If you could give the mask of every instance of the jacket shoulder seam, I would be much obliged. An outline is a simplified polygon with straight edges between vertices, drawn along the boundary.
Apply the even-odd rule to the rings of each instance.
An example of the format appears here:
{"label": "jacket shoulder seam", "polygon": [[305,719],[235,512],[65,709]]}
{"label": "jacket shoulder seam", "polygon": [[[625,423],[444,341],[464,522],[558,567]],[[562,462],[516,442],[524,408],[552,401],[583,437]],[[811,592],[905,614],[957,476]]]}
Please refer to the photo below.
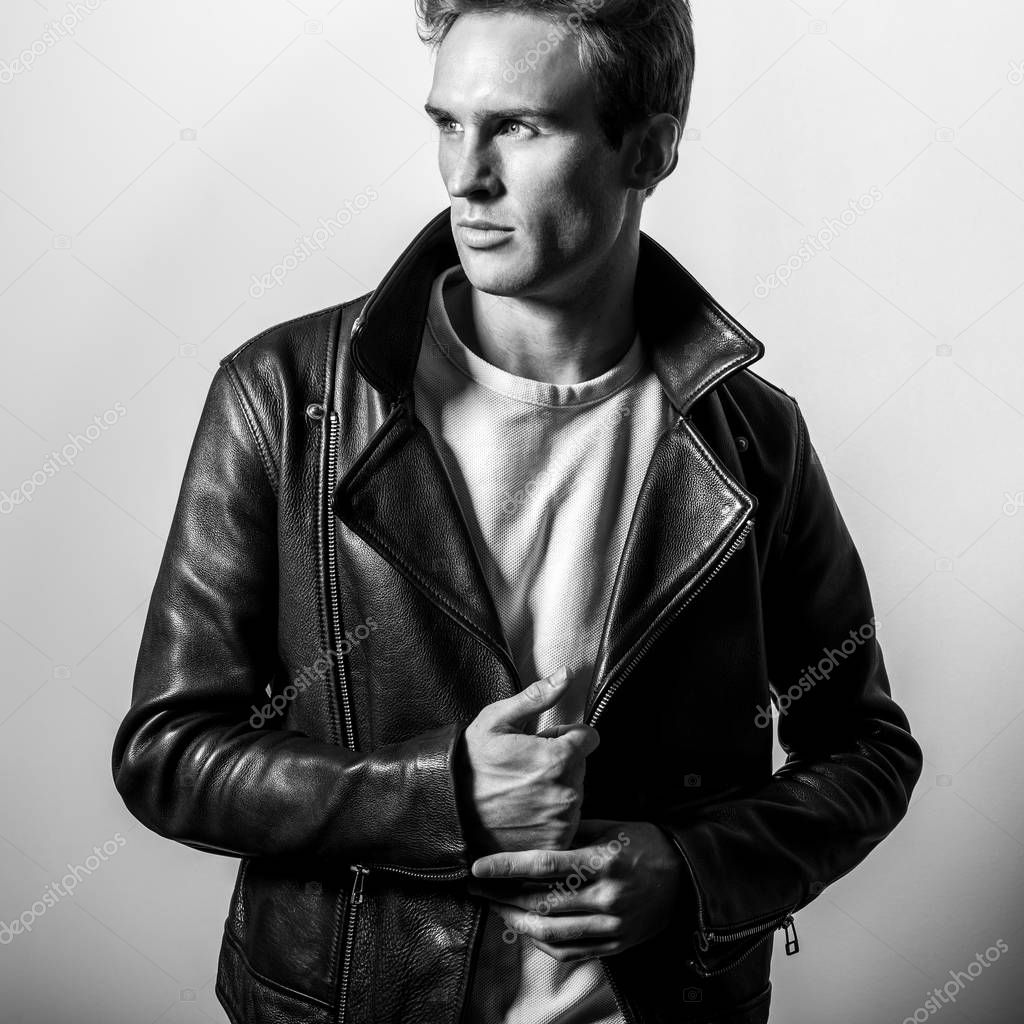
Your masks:
{"label": "jacket shoulder seam", "polygon": [[333,314],[344,315],[345,311],[360,303],[365,303],[365,295],[317,310],[271,326],[247,340],[219,360],[219,366],[223,368],[238,401],[260,455],[268,480],[275,495],[279,493],[280,477],[273,451],[265,432],[262,428],[254,406],[248,396],[237,361],[250,347],[272,334],[323,316]]}
{"label": "jacket shoulder seam", "polygon": [[222,364],[233,391],[241,409],[260,455],[264,470],[274,494],[278,495],[278,474],[274,465],[270,448],[264,436],[252,406],[245,392],[239,373],[232,362]]}
{"label": "jacket shoulder seam", "polygon": [[796,398],[782,388],[755,371],[748,366],[745,371],[788,400],[796,406]]}
{"label": "jacket shoulder seam", "polygon": [[271,326],[250,338],[222,357],[219,361],[221,365],[234,361],[251,346],[276,331],[298,325],[308,320],[337,311],[343,311],[358,302],[363,301],[361,297],[339,304],[335,304],[316,311],[311,312]]}

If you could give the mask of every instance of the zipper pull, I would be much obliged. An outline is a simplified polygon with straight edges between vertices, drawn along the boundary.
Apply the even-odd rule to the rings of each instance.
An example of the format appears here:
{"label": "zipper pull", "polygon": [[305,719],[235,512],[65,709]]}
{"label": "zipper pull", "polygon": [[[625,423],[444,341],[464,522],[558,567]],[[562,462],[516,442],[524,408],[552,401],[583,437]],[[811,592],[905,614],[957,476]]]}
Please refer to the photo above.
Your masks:
{"label": "zipper pull", "polygon": [[[785,950],[787,956],[795,954],[799,951],[799,945],[793,916],[789,915],[784,921],[785,935],[786,939]],[[792,939],[788,936],[792,930]]]}
{"label": "zipper pull", "polygon": [[351,865],[350,869],[357,873],[354,880],[350,896],[350,903],[354,905],[362,904],[363,898],[363,889],[365,876],[369,873],[369,868],[359,865]]}

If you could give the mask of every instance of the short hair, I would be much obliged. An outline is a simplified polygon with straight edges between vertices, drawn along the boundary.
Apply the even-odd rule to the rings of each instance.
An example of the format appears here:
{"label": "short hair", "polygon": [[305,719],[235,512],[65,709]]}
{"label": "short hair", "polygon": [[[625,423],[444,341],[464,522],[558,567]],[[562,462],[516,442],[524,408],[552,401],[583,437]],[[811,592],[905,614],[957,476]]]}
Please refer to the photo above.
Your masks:
{"label": "short hair", "polygon": [[666,112],[675,115],[683,128],[688,116],[695,66],[695,49],[690,0],[415,0],[419,38],[436,51],[460,15],[471,13],[533,13],[557,23],[564,17],[577,37],[581,68],[590,75],[594,86],[598,122],[607,141],[614,150],[621,146],[626,128],[654,114]]}

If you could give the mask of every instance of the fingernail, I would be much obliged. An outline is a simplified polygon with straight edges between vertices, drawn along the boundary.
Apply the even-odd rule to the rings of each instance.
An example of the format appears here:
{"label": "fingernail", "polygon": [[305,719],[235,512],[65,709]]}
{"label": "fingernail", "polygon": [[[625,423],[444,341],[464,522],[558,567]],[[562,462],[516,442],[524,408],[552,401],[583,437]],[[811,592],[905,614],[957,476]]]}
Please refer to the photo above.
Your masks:
{"label": "fingernail", "polygon": [[563,665],[560,669],[549,678],[549,685],[553,688],[557,687],[565,683],[568,677],[568,672],[567,667]]}

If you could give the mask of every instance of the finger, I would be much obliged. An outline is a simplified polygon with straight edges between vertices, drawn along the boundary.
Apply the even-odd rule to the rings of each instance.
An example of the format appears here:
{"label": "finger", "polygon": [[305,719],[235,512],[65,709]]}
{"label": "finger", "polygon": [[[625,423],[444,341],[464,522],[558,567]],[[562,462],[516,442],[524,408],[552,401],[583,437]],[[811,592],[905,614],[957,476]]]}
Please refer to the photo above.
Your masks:
{"label": "finger", "polygon": [[496,701],[488,706],[487,711],[492,728],[514,731],[521,731],[538,713],[554,706],[567,692],[568,674],[564,667],[553,675],[534,682],[513,696]]}
{"label": "finger", "polygon": [[620,940],[605,942],[593,942],[581,944],[554,945],[533,939],[528,939],[536,947],[559,962],[572,962],[585,960],[598,956],[614,955],[624,948]]}
{"label": "finger", "polygon": [[527,912],[501,904],[492,904],[493,908],[502,918],[510,929],[520,934],[552,945],[577,944],[591,940],[607,942],[621,937],[622,919],[602,914],[580,914],[553,916]]}
{"label": "finger", "polygon": [[472,874],[479,878],[554,878],[563,877],[576,869],[580,862],[580,850],[557,851],[549,850],[528,850],[489,854],[475,860],[471,867]]}
{"label": "finger", "polygon": [[525,899],[533,895],[549,894],[553,891],[550,881],[526,879],[477,879],[470,877],[466,886],[468,892],[472,895],[485,899],[511,903],[518,899]]}
{"label": "finger", "polygon": [[568,747],[567,756],[587,757],[599,746],[600,737],[596,729],[590,726],[578,723],[569,726],[553,741]]}
{"label": "finger", "polygon": [[542,915],[564,915],[600,912],[602,909],[594,893],[585,887],[575,892],[568,890],[553,890],[547,887],[542,891],[496,891],[500,888],[492,883],[478,887],[470,887],[469,891],[495,905]]}

